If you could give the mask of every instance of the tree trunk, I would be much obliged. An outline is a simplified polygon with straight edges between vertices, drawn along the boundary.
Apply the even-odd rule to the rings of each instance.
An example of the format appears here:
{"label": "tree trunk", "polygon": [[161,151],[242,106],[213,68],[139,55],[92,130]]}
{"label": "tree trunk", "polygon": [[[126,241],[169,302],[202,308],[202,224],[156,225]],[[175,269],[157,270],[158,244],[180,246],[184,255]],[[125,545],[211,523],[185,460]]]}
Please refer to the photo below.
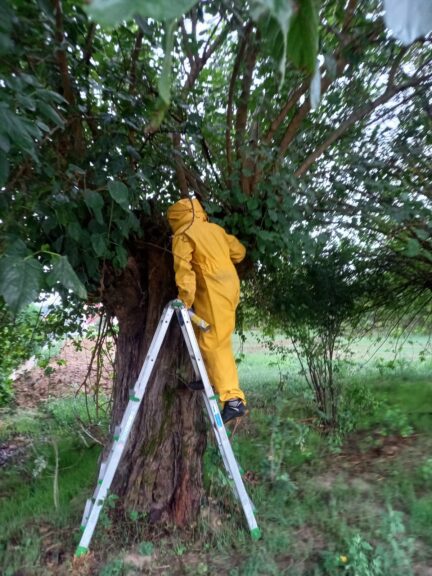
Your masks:
{"label": "tree trunk", "polygon": [[[196,520],[203,492],[202,475],[202,459],[206,444],[206,436],[201,395],[188,390],[181,381],[192,377],[191,365],[177,321],[174,317],[147,388],[143,403],[113,483],[112,492],[118,494],[124,509],[146,512],[151,523],[166,522],[182,527]],[[119,332],[116,359],[116,373],[111,431],[121,420],[129,395],[129,389],[135,384],[164,307],[168,301],[176,296],[172,261],[166,224],[161,223],[155,228],[151,232],[146,228],[146,241],[139,240],[140,247],[134,246],[134,255],[130,257],[126,268],[118,277],[113,276],[104,283],[104,301],[108,310],[118,316]]]}

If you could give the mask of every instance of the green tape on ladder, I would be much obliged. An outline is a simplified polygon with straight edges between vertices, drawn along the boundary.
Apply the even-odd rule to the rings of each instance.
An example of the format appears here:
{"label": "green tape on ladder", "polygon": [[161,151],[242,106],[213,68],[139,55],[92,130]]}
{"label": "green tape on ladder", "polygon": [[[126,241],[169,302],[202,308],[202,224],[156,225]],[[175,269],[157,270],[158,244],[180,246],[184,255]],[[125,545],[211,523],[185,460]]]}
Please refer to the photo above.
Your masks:
{"label": "green tape on ladder", "polygon": [[138,397],[134,396],[129,396],[129,400],[132,401],[138,402],[141,400]]}
{"label": "green tape on ladder", "polygon": [[113,437],[114,441],[118,441],[119,439],[119,435],[114,435]]}
{"label": "green tape on ladder", "polygon": [[261,530],[257,527],[251,530],[251,536],[254,541],[255,541],[259,540],[262,536]]}
{"label": "green tape on ladder", "polygon": [[216,400],[216,402],[219,398],[219,396],[217,395],[213,395],[209,397],[209,400]]}
{"label": "green tape on ladder", "polygon": [[75,552],[75,557],[80,557],[88,553],[88,548],[83,546],[78,546]]}

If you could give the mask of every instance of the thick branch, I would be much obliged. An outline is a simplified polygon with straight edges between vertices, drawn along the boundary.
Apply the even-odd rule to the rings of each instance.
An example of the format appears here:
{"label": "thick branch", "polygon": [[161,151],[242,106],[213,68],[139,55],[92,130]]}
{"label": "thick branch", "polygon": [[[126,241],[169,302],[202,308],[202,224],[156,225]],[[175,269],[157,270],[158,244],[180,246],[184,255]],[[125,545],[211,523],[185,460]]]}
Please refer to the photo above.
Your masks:
{"label": "thick branch", "polygon": [[227,167],[228,177],[230,178],[232,174],[232,149],[231,134],[233,115],[233,105],[235,86],[247,44],[252,28],[252,24],[250,21],[245,28],[243,37],[240,43],[239,49],[235,60],[231,76],[228,94],[226,120],[226,126],[225,135],[226,149]]}
{"label": "thick branch", "polygon": [[255,44],[251,43],[246,51],[244,62],[245,69],[244,72],[241,85],[241,92],[237,109],[235,126],[236,136],[236,148],[237,156],[241,158],[241,148],[244,144],[246,129],[248,108],[249,100],[254,68],[255,68],[257,53],[257,48]]}
{"label": "thick branch", "polygon": [[[63,11],[61,0],[54,0],[56,24],[55,33],[56,49],[55,53],[60,73],[63,95],[68,103],[72,108],[76,106],[76,99],[74,90],[69,73],[66,51],[62,46],[65,40],[64,34]],[[75,116],[71,121],[71,146],[76,156],[82,154],[84,147],[84,140],[82,127],[80,118]]]}
{"label": "thick branch", "polygon": [[188,186],[187,182],[185,169],[182,158],[180,150],[180,134],[175,132],[172,136],[174,151],[174,161],[176,173],[181,195],[181,198],[188,197]]}
{"label": "thick branch", "polygon": [[309,87],[309,82],[304,82],[292,93],[283,107],[280,111],[278,115],[272,122],[269,129],[263,139],[263,144],[270,144],[276,133],[279,128],[287,116],[289,112],[293,109],[300,97],[305,94]]}
{"label": "thick branch", "polygon": [[129,90],[131,94],[135,94],[136,90],[136,86],[137,74],[136,74],[138,58],[142,47],[143,33],[141,29],[140,29],[137,34],[134,47],[131,58],[130,71]]}
{"label": "thick branch", "polygon": [[96,28],[95,23],[91,23],[89,27],[85,42],[85,46],[83,56],[83,60],[86,70],[86,76],[88,77],[90,69],[90,62],[93,50],[93,44]]}
{"label": "thick branch", "polygon": [[[230,24],[228,24],[217,38],[211,44],[207,43],[200,57],[188,58],[190,63],[191,68],[183,88],[183,92],[190,91],[194,85],[200,73],[210,58],[215,52],[224,42],[231,28]],[[220,24],[218,23],[212,33],[211,37],[214,35],[215,31]]]}
{"label": "thick branch", "polygon": [[71,81],[69,75],[66,51],[61,47],[65,39],[64,37],[63,18],[63,9],[61,0],[55,0],[55,10],[56,22],[55,39],[57,44],[56,51],[57,64],[58,64],[60,71],[63,93],[64,97],[71,106],[74,106],[76,101]]}
{"label": "thick branch", "polygon": [[[296,136],[299,129],[304,119],[310,111],[310,101],[308,97],[288,125],[279,147],[279,157],[283,157],[289,146]],[[325,93],[333,82],[335,80],[326,75],[321,81],[321,94]],[[339,61],[337,68],[337,77],[342,72],[345,62]]]}

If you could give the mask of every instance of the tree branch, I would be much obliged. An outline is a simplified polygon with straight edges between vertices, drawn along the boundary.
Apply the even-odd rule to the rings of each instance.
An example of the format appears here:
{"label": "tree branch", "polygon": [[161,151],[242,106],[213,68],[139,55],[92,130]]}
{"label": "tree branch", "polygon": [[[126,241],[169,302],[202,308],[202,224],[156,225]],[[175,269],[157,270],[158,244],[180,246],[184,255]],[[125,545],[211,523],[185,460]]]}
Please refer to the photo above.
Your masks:
{"label": "tree branch", "polygon": [[129,90],[130,94],[135,94],[136,88],[136,82],[137,76],[136,72],[139,55],[142,47],[143,33],[140,28],[136,36],[134,47],[131,57],[130,71],[129,82]]}
{"label": "tree branch", "polygon": [[269,129],[263,139],[263,144],[269,145],[274,137],[277,131],[285,119],[289,112],[293,109],[295,105],[298,101],[301,96],[305,94],[309,87],[309,82],[303,82],[297,89],[292,92],[286,103],[280,111],[278,115],[272,122]]}
{"label": "tree branch", "polygon": [[232,174],[232,149],[231,134],[233,115],[233,105],[235,86],[237,80],[244,54],[250,34],[252,30],[252,24],[250,21],[245,27],[244,32],[234,64],[229,86],[227,103],[226,124],[225,137],[226,153],[228,178],[230,179]]}
{"label": "tree branch", "polygon": [[180,149],[180,134],[177,132],[172,134],[172,138],[174,150],[174,161],[175,169],[180,190],[180,194],[182,198],[188,197],[188,186],[186,177],[186,173],[181,154]]}
{"label": "tree branch", "polygon": [[[55,53],[60,73],[61,83],[64,97],[72,109],[76,107],[76,99],[74,90],[69,73],[66,51],[62,46],[65,40],[64,34],[63,11],[61,0],[54,0],[55,16],[56,25],[55,30],[55,34],[56,48]],[[71,111],[74,115],[71,119],[71,136],[69,142],[75,156],[81,156],[84,150],[84,136],[80,118],[76,115],[75,111]]]}
{"label": "tree branch", "polygon": [[389,84],[384,93],[373,101],[357,109],[335,130],[323,141],[321,145],[316,148],[313,153],[308,156],[294,173],[296,177],[302,176],[323,153],[348,131],[351,126],[365,117],[378,107],[387,102],[397,94],[402,91],[419,84],[418,78],[410,82],[406,82],[398,86]]}
{"label": "tree branch", "polygon": [[[220,35],[216,38],[212,44],[207,42],[202,54],[200,57],[196,57],[188,58],[191,66],[191,68],[183,88],[183,92],[189,91],[194,85],[200,73],[210,58],[221,45],[222,45],[231,29],[229,22]],[[210,39],[215,33],[221,21],[220,20],[211,33]]]}

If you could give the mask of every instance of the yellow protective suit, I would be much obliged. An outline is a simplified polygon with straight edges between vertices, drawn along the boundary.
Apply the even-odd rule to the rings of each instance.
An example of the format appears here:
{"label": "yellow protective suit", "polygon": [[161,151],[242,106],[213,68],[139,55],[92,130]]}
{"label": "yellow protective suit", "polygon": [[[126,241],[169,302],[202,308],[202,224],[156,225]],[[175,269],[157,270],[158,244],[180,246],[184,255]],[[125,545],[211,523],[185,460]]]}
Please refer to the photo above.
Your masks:
{"label": "yellow protective suit", "polygon": [[197,331],[197,338],[210,380],[223,403],[235,397],[245,401],[245,397],[239,386],[237,369],[233,354],[231,338],[235,328],[235,313],[240,294],[240,282],[233,263],[242,262],[246,251],[243,245],[232,235],[227,234],[224,229],[216,224],[208,222],[207,215],[197,199],[182,199],[168,209],[168,220],[174,234],[172,244],[173,248],[175,277],[178,290],[178,296],[189,309],[193,306],[196,313],[212,326],[209,332]]}

